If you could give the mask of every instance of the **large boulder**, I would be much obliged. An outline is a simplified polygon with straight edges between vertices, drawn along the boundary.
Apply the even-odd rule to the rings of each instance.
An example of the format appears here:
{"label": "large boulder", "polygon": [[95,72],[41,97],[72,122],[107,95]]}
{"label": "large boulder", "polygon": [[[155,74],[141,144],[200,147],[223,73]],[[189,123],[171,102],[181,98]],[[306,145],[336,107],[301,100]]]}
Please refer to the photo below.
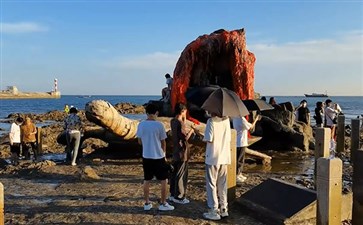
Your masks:
{"label": "large boulder", "polygon": [[251,146],[252,149],[281,150],[292,151],[297,150],[308,151],[309,149],[314,148],[314,142],[312,128],[308,125],[304,123],[295,121],[295,116],[293,112],[289,110],[274,109],[272,110],[267,110],[262,112],[262,119],[257,125],[255,132],[256,135],[263,137],[262,140]]}

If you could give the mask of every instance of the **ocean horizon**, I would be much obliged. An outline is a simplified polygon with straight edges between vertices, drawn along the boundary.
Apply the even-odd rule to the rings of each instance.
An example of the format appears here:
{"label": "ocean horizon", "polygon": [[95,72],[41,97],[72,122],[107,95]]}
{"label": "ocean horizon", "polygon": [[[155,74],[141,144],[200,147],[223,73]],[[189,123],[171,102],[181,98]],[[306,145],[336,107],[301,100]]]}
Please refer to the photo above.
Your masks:
{"label": "ocean horizon", "polygon": [[[151,100],[157,100],[161,99],[161,95],[63,95],[58,99],[0,99],[0,119],[5,120],[9,114],[16,113],[22,114],[31,113],[39,114],[55,110],[63,110],[65,104],[76,107],[79,109],[83,110],[89,101],[100,99],[107,101],[114,105],[118,103],[125,102],[140,105],[144,104]],[[308,103],[308,107],[311,113],[311,118],[314,114],[315,105],[317,101],[324,101],[329,98],[335,103],[337,103],[341,106],[342,110],[346,117],[346,124],[350,124],[350,120],[355,118],[363,114],[363,100],[362,96],[340,96],[318,97],[292,96],[279,96],[274,96],[277,103],[292,102],[293,106],[298,106],[301,100],[305,99]],[[141,119],[145,117],[145,115],[127,115],[134,119]],[[0,128],[4,130],[8,129],[8,123],[0,123]],[[266,95],[267,101],[271,96]],[[315,123],[314,119],[311,119],[313,125]]]}

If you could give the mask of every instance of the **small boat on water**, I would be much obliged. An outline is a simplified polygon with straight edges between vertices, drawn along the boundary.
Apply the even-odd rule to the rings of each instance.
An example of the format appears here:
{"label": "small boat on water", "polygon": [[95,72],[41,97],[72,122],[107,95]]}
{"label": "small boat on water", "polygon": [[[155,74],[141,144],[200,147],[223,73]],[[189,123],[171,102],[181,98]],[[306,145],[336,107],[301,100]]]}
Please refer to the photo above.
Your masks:
{"label": "small boat on water", "polygon": [[310,94],[303,94],[307,97],[328,97],[328,95],[326,92],[325,94],[319,93],[314,93]]}

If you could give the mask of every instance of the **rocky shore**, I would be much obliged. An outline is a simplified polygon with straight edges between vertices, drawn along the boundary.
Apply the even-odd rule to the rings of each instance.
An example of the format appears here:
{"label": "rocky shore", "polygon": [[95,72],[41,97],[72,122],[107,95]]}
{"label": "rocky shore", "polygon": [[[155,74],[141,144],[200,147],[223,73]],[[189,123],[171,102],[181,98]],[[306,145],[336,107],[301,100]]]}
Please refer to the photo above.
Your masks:
{"label": "rocky shore", "polygon": [[[206,210],[206,200],[204,174],[204,154],[200,149],[194,151],[190,165],[188,193],[191,203],[187,205],[176,205],[176,210],[172,212],[160,212],[154,209],[149,212],[144,212],[141,207],[143,203],[142,192],[142,169],[140,152],[133,149],[111,149],[106,142],[93,138],[87,139],[83,145],[84,158],[78,166],[73,167],[64,163],[62,156],[65,146],[57,144],[57,137],[63,130],[63,121],[66,114],[60,111],[53,111],[42,114],[31,114],[27,115],[36,122],[53,121],[49,125],[42,127],[43,145],[43,157],[41,161],[37,162],[22,160],[18,166],[9,165],[3,160],[9,158],[10,152],[7,135],[0,137],[1,180],[5,188],[5,224],[108,224],[237,224],[260,225],[267,224],[258,221],[249,214],[241,210],[237,204],[230,204],[230,217],[219,222],[204,221],[201,214]],[[313,187],[314,181],[304,173],[297,174],[293,171],[275,172],[269,168],[257,171],[252,169],[255,165],[248,162],[246,169],[247,181],[236,188],[237,198],[247,191],[269,178],[277,178],[309,188]],[[352,172],[352,167],[349,162],[350,139],[347,132],[345,143],[346,151],[340,156],[344,163],[343,176],[345,193],[351,192]],[[144,114],[143,106],[125,103],[120,103],[114,106],[121,114]],[[151,197],[155,204],[159,195],[159,185],[154,183],[151,190]],[[89,127],[98,127],[86,119],[84,111],[80,111],[81,120]],[[313,151],[305,152],[306,157],[313,157]],[[8,118],[15,118],[15,113]],[[363,141],[363,133],[361,133],[361,141]],[[348,220],[345,224],[349,224]]]}

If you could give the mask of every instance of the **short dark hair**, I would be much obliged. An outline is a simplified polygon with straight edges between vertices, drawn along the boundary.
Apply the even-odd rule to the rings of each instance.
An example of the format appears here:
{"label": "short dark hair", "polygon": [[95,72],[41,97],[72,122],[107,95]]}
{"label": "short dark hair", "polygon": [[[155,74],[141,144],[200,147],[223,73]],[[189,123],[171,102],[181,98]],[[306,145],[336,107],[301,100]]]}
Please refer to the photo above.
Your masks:
{"label": "short dark hair", "polygon": [[69,113],[78,113],[78,112],[77,108],[73,107],[71,109],[70,107]]}
{"label": "short dark hair", "polygon": [[316,107],[322,107],[323,105],[324,104],[320,101],[319,101],[317,102],[316,103]]}
{"label": "short dark hair", "polygon": [[333,101],[330,99],[328,99],[325,101],[326,105],[327,105]]}
{"label": "short dark hair", "polygon": [[300,104],[304,103],[308,103],[307,102],[305,99],[301,101]]}
{"label": "short dark hair", "polygon": [[145,109],[147,114],[156,114],[156,113],[158,110],[158,106],[152,103],[151,103],[149,104],[145,107]]}
{"label": "short dark hair", "polygon": [[166,73],[168,74],[165,74],[165,78],[170,78],[171,77],[170,74]]}
{"label": "short dark hair", "polygon": [[269,102],[269,104],[276,103],[274,97],[270,97]]}
{"label": "short dark hair", "polygon": [[187,109],[187,108],[184,104],[180,103],[177,103],[175,106],[174,111],[175,115],[177,115],[181,114],[182,111]]}
{"label": "short dark hair", "polygon": [[17,117],[15,121],[18,123],[21,123],[25,120],[21,117]]}

